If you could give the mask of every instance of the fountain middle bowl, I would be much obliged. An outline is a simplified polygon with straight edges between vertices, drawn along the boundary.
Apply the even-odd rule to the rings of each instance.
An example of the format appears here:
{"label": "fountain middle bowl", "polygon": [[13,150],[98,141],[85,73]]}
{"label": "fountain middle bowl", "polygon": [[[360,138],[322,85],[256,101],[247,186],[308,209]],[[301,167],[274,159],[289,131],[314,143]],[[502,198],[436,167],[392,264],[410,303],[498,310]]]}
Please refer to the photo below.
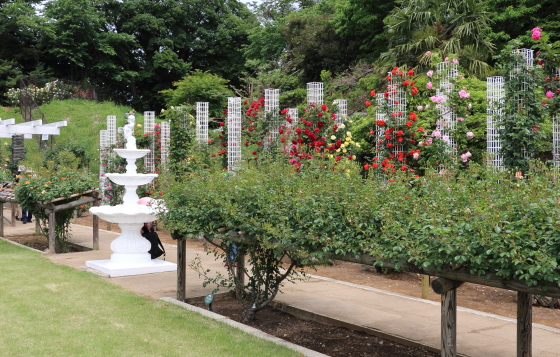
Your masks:
{"label": "fountain middle bowl", "polygon": [[119,185],[128,186],[137,186],[144,185],[154,180],[159,174],[134,174],[122,173],[124,174],[116,173],[106,173],[105,176],[115,183]]}
{"label": "fountain middle bowl", "polygon": [[140,226],[144,223],[154,221],[156,218],[156,213],[151,207],[143,205],[134,204],[130,205],[103,206],[95,207],[91,207],[89,211],[93,214],[98,216],[106,221],[113,223],[133,224],[137,224]]}

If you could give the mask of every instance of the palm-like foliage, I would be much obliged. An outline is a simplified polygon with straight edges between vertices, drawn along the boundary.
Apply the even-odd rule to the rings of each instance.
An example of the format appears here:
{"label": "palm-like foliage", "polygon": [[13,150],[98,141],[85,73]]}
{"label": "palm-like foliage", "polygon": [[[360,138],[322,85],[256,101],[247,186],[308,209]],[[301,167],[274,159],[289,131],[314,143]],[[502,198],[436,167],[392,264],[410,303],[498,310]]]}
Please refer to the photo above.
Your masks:
{"label": "palm-like foliage", "polygon": [[432,56],[445,57],[451,55],[458,56],[462,64],[470,74],[478,76],[486,75],[491,68],[485,61],[490,58],[495,48],[488,38],[491,20],[490,13],[485,11],[485,3],[478,0],[399,0],[398,5],[384,21],[386,25],[386,33],[390,43],[388,52],[384,53],[380,58],[392,65],[413,64],[427,64]]}

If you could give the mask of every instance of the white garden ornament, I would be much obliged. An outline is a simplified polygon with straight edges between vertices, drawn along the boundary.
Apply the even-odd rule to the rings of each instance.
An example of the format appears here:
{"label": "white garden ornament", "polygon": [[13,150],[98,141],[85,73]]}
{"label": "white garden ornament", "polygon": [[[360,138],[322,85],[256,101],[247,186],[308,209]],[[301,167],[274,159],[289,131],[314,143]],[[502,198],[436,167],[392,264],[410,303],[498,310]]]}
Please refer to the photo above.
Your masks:
{"label": "white garden ornament", "polygon": [[[106,173],[105,177],[117,184],[125,187],[125,193],[123,197],[123,204],[114,206],[103,206],[90,208],[90,212],[109,222],[118,224],[121,229],[122,234],[111,243],[111,249],[113,253],[109,259],[104,260],[86,261],[86,266],[107,274],[111,277],[127,276],[170,271],[175,271],[177,268],[176,264],[157,259],[152,259],[148,252],[151,247],[150,242],[139,233],[144,222],[155,221],[157,212],[153,204],[149,205],[138,203],[139,199],[136,190],[138,186],[148,184],[156,178],[158,174],[138,174],[135,163],[136,159],[142,158],[149,153],[149,149],[137,149],[132,133],[134,129],[134,116],[130,114],[127,124],[124,129],[124,134],[127,141],[126,149],[114,149],[116,153],[127,160],[126,173],[122,174],[116,173]],[[157,205],[160,210],[162,205]]]}

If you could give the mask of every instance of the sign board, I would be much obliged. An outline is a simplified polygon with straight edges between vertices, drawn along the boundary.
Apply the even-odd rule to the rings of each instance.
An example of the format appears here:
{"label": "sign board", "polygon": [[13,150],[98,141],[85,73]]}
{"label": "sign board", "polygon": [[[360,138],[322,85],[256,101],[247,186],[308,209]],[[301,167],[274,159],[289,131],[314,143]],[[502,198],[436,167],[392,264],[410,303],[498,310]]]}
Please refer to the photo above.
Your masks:
{"label": "sign board", "polygon": [[42,134],[42,139],[43,141],[47,141],[49,139],[49,135],[47,134]]}

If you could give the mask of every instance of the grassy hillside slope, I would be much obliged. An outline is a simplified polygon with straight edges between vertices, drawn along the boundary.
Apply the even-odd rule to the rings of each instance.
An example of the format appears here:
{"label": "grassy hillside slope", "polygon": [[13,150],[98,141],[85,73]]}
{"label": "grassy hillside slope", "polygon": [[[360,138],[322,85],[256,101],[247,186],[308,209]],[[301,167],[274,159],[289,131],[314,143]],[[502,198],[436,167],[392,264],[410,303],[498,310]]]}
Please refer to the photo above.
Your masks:
{"label": "grassy hillside slope", "polygon": [[[119,106],[109,102],[101,103],[77,99],[54,101],[40,107],[45,116],[44,123],[49,123],[66,120],[69,124],[60,130],[61,134],[52,138],[40,145],[38,139],[26,140],[25,145],[27,151],[26,160],[22,164],[35,169],[41,166],[43,152],[54,145],[73,143],[84,144],[87,148],[87,156],[90,160],[89,167],[92,172],[99,172],[98,165],[99,131],[107,128],[106,119],[108,115],[117,115],[117,126],[123,126],[125,118],[123,113],[128,112],[133,108],[123,106]],[[0,117],[4,119],[15,118],[17,123],[23,122],[21,115],[17,109],[4,110],[0,112]],[[142,113],[137,113],[137,123],[143,123],[143,117]],[[11,144],[11,139],[2,139],[2,141]],[[0,150],[6,150],[4,144]]]}

